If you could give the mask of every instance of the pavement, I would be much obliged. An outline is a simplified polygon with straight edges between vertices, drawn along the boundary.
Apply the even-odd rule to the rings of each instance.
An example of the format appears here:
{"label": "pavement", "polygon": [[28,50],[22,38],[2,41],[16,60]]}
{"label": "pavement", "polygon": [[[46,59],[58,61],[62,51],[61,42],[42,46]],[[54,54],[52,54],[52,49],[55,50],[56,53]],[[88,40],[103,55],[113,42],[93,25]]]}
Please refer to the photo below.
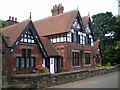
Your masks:
{"label": "pavement", "polygon": [[74,82],[61,85],[58,85],[50,87],[48,88],[118,88],[118,84],[119,86],[118,81],[118,72],[114,72],[112,73],[106,74],[94,77],[87,79]]}

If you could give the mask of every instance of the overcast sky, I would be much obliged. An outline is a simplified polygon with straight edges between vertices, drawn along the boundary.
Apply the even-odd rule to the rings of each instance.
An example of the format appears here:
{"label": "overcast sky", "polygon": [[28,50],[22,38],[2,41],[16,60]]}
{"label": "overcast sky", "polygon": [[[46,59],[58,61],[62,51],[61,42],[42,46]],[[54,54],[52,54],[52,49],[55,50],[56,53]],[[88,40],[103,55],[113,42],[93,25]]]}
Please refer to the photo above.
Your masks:
{"label": "overcast sky", "polygon": [[57,5],[61,3],[64,7],[64,12],[66,12],[72,10],[77,9],[78,6],[81,16],[85,16],[88,15],[88,11],[90,14],[90,16],[103,12],[106,13],[104,12],[108,11],[113,13],[113,15],[117,15],[118,13],[117,0],[0,0],[0,19],[5,20],[7,20],[9,16],[16,17],[17,17],[19,22],[23,21],[24,20],[29,19],[30,11],[32,14],[32,19],[33,21],[50,16],[51,16],[51,11],[52,7],[56,4]]}

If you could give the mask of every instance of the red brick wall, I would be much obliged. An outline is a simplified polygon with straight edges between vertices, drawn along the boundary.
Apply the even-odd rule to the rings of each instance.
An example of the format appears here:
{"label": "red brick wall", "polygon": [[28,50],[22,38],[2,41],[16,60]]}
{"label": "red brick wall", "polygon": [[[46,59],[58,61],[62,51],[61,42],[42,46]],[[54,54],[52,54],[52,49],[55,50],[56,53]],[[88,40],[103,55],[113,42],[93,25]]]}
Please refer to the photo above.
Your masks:
{"label": "red brick wall", "polygon": [[8,71],[8,69],[9,67],[8,68],[9,62],[8,58],[10,49],[6,44],[4,40],[2,38],[2,74],[3,76],[7,75]]}
{"label": "red brick wall", "polygon": [[21,56],[22,56],[21,53],[21,49],[31,49],[31,56],[34,56],[35,57],[35,61],[36,61],[35,65],[42,65],[42,61],[43,57],[41,52],[40,51],[40,47],[39,49],[38,45],[32,44],[20,44],[22,45],[17,45],[16,47],[10,56],[11,68],[12,73],[31,73],[32,69],[30,68],[19,70],[16,69],[15,61],[16,57]]}
{"label": "red brick wall", "polygon": [[[65,70],[74,69],[78,69],[79,68],[80,70],[81,66],[81,65],[76,67],[72,65],[72,50],[76,50],[81,51],[79,50],[84,50],[84,68],[89,68],[93,67],[94,60],[93,59],[94,54],[96,54],[96,53],[95,49],[91,46],[83,46],[82,48],[82,46],[78,44],[68,43],[58,43],[60,44],[55,44],[55,48],[59,51],[63,58],[64,67],[59,69]],[[90,65],[85,65],[85,53],[90,53]]]}

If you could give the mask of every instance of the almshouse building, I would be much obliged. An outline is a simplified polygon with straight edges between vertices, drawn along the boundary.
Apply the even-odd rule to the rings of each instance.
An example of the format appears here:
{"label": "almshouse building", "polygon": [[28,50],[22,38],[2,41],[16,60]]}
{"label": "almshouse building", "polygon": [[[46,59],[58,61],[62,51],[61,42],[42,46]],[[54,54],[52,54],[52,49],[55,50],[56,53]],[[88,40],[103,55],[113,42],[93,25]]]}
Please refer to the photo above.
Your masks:
{"label": "almshouse building", "polygon": [[[44,66],[48,68],[49,68],[50,72],[53,73],[59,72],[62,70],[70,70],[88,68],[96,66],[96,64],[101,64],[101,61],[100,44],[99,40],[95,40],[93,31],[92,27],[92,23],[89,16],[86,16],[82,18],[80,15],[79,10],[74,10],[63,13],[64,8],[61,4],[57,5],[59,6],[55,5],[51,11],[52,12],[52,16],[32,22],[32,20],[26,20],[22,22],[19,23],[15,20],[17,23],[14,24],[2,29],[2,33],[4,36],[9,38],[9,47],[10,47],[8,56],[11,69],[11,73],[17,74],[18,73],[32,73],[32,70],[38,65]],[[9,22],[12,20],[8,20]]]}

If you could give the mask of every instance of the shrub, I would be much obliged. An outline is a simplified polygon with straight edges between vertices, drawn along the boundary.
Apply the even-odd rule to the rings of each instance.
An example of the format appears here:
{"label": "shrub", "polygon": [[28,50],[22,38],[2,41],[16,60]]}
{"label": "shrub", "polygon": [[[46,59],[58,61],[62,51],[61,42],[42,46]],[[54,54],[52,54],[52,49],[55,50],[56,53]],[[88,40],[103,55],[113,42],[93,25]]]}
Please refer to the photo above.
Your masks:
{"label": "shrub", "polygon": [[33,71],[35,73],[45,73],[49,72],[49,69],[46,67],[41,66],[39,65],[38,67],[37,65]]}
{"label": "shrub", "polygon": [[109,61],[107,64],[108,69],[110,66],[111,68],[111,65]]}
{"label": "shrub", "polygon": [[102,66],[99,64],[96,66],[99,68]]}

